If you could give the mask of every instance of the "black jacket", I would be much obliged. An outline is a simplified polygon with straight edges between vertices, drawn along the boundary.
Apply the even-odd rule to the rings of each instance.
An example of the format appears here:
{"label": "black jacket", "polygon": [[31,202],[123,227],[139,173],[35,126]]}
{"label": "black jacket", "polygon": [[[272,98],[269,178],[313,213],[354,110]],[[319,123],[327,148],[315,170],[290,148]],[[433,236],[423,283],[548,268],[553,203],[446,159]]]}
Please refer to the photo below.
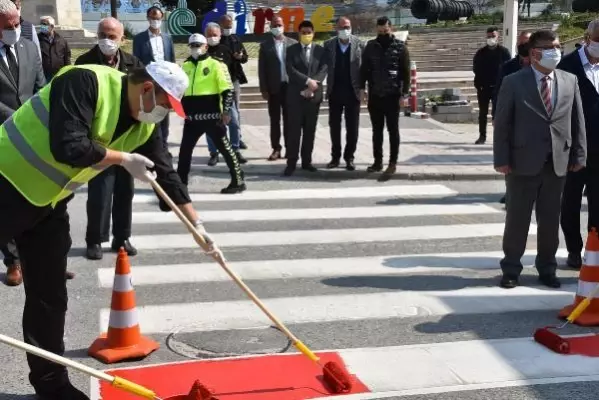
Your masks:
{"label": "black jacket", "polygon": [[388,95],[401,96],[405,96],[409,93],[410,85],[410,59],[408,50],[404,43],[391,35],[391,40],[387,43],[382,42],[379,38],[368,41],[363,52],[360,73],[360,89],[365,89],[367,81],[369,95],[384,96]]}
{"label": "black jacket", "polygon": [[[105,57],[101,52],[98,45],[96,45],[87,52],[78,57],[74,65],[94,64],[99,65],[106,65],[105,61]],[[118,70],[127,73],[131,68],[143,68],[144,66],[142,62],[138,58],[131,54],[119,49],[118,52],[119,61]]]}
{"label": "black jacket", "polygon": [[585,125],[587,137],[587,150],[589,158],[599,157],[599,95],[592,83],[587,77],[577,49],[574,51],[564,56],[558,65],[557,68],[576,75],[578,79],[578,84],[581,96],[585,121]]}
{"label": "black jacket", "polygon": [[42,66],[46,76],[53,76],[63,67],[71,64],[71,51],[66,40],[62,36],[55,31],[52,42],[47,34],[41,33],[38,34],[38,39],[40,43],[40,48],[42,56]]}
{"label": "black jacket", "polygon": [[242,64],[247,63],[248,59],[248,55],[246,50],[243,44],[240,40],[237,35],[231,34],[230,36],[221,36],[221,44],[231,49],[233,55],[234,54],[240,52],[242,53],[242,58],[239,60],[233,57],[231,62],[232,66],[232,76],[231,74],[232,81],[239,81],[240,84],[244,84],[248,82],[245,74],[243,68]]}
{"label": "black jacket", "polygon": [[226,64],[228,68],[232,81],[234,76],[235,70],[233,64],[234,59],[232,50],[227,46],[221,43],[215,46],[208,46],[207,54],[216,59]]}
{"label": "black jacket", "polygon": [[500,45],[494,46],[496,47],[485,46],[477,50],[473,58],[474,85],[476,89],[485,88],[490,88],[495,86],[497,82],[497,78],[499,71],[501,65],[511,59],[511,56],[507,48]]}

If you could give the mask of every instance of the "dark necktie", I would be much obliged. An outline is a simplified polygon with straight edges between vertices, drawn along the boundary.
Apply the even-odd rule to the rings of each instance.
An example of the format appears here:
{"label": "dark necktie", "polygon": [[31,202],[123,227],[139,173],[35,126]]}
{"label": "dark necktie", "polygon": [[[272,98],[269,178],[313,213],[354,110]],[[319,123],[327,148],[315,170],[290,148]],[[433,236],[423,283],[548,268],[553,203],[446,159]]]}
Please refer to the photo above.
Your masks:
{"label": "dark necktie", "polygon": [[6,53],[7,62],[8,60],[9,69],[13,77],[15,82],[18,83],[18,67],[16,59],[14,55],[11,50],[11,46],[5,44],[4,48]]}

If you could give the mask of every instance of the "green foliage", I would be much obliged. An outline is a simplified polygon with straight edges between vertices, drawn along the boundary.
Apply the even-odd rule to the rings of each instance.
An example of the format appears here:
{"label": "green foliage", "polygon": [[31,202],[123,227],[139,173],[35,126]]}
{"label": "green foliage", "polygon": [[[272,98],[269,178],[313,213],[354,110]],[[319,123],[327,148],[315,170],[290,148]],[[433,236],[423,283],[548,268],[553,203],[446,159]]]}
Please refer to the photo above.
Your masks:
{"label": "green foliage", "polygon": [[599,13],[570,13],[570,15],[561,17],[559,21],[560,26],[557,31],[562,43],[572,39],[583,37],[589,23],[589,22],[599,17]]}

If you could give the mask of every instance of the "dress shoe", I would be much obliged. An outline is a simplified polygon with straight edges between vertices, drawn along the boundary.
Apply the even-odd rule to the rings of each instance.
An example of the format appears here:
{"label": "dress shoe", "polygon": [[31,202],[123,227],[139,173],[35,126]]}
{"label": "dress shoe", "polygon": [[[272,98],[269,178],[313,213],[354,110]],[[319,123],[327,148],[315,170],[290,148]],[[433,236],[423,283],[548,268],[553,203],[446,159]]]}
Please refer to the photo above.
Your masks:
{"label": "dress shoe", "polygon": [[507,275],[503,275],[500,282],[500,287],[508,289],[514,288],[518,286],[519,284],[518,277]]}
{"label": "dress shoe", "polygon": [[355,165],[353,161],[347,161],[346,164],[346,170],[349,171],[355,171]]}
{"label": "dress shoe", "polygon": [[339,160],[333,159],[327,164],[327,168],[330,169],[336,168],[339,167]]}
{"label": "dress shoe", "polygon": [[121,240],[117,239],[113,239],[112,243],[111,248],[113,251],[118,252],[121,247],[123,247],[129,256],[133,256],[137,255],[137,249],[132,245],[128,239]]}
{"label": "dress shoe", "polygon": [[479,145],[480,144],[485,144],[486,140],[486,137],[482,136],[480,136],[475,142],[475,144]]}
{"label": "dress shoe", "polygon": [[241,152],[237,151],[236,153],[235,151],[235,155],[237,159],[240,164],[245,164],[247,163],[247,159],[242,156]]}
{"label": "dress shoe", "polygon": [[294,173],[296,168],[292,166],[287,166],[283,172],[283,176],[290,176]]}
{"label": "dress shoe", "polygon": [[90,245],[87,245],[86,254],[86,258],[90,260],[99,260],[103,258],[103,252],[102,248],[100,244],[94,244]]}
{"label": "dress shoe", "polygon": [[380,182],[384,182],[390,180],[393,175],[395,174],[396,170],[396,164],[389,164],[389,165],[385,171],[379,176],[378,181]]}
{"label": "dress shoe", "polygon": [[268,161],[275,161],[281,158],[281,152],[277,150],[273,150],[273,151],[269,157],[268,156]]}
{"label": "dress shoe", "polygon": [[580,253],[569,253],[567,259],[567,266],[571,268],[579,270],[581,268],[582,264],[582,259]]}
{"label": "dress shoe", "polygon": [[248,149],[248,147],[246,143],[242,140],[240,140],[239,143],[239,147],[244,150]]}
{"label": "dress shoe", "polygon": [[376,162],[367,168],[367,172],[371,173],[375,172],[379,172],[382,171],[383,167],[381,163]]}
{"label": "dress shoe", "polygon": [[316,172],[317,170],[318,169],[311,164],[305,164],[307,165],[302,165],[301,169],[307,171],[312,172]]}
{"label": "dress shoe", "polygon": [[559,279],[554,275],[540,275],[539,278],[540,283],[548,287],[557,289],[561,287],[561,283]]}
{"label": "dress shoe", "polygon": [[230,185],[226,187],[221,190],[221,194],[235,194],[240,193],[246,190],[247,188],[245,183],[237,184],[238,185],[231,183]]}
{"label": "dress shoe", "polygon": [[65,277],[67,280],[71,280],[74,279],[75,275],[73,272],[67,271],[66,270]]}
{"label": "dress shoe", "polygon": [[18,262],[8,267],[7,268],[7,272],[5,277],[5,281],[6,285],[11,286],[19,286],[22,282],[22,273],[20,264]]}
{"label": "dress shoe", "polygon": [[207,164],[209,166],[215,166],[219,161],[219,157],[218,153],[211,153],[210,156],[209,160]]}
{"label": "dress shoe", "polygon": [[47,393],[37,393],[37,399],[42,400],[90,400],[90,398],[82,392],[76,388],[70,383],[69,383],[56,392],[51,394]]}

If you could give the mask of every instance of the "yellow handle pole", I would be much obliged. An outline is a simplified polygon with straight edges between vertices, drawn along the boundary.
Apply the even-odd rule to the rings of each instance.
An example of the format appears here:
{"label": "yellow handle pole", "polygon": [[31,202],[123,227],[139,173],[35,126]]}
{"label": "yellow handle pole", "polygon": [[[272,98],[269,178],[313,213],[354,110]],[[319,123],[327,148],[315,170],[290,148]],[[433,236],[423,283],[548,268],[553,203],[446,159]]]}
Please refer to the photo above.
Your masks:
{"label": "yellow handle pole", "polygon": [[567,318],[567,322],[573,323],[586,309],[590,304],[592,299],[596,297],[599,293],[599,285],[598,283],[594,290],[582,301],[575,308],[570,314]]}
{"label": "yellow handle pole", "polygon": [[[297,349],[313,361],[318,361],[318,357],[312,352],[298,339],[294,335],[283,323],[270,312],[262,302],[234,271],[231,270],[223,259],[218,253],[211,254],[215,260],[246,294],[267,316],[289,339]],[[202,235],[198,233],[196,229],[193,225],[158,183],[153,178],[150,181],[153,188],[159,195],[169,206],[178,217],[184,224],[193,236],[195,240],[205,251],[209,251],[210,247]]]}
{"label": "yellow handle pole", "polygon": [[0,334],[0,342],[1,342],[29,353],[66,367],[70,367],[88,375],[107,382],[116,387],[145,398],[153,400],[160,400],[153,391],[150,390],[121,378],[113,376],[80,363],[17,340],[4,335]]}

